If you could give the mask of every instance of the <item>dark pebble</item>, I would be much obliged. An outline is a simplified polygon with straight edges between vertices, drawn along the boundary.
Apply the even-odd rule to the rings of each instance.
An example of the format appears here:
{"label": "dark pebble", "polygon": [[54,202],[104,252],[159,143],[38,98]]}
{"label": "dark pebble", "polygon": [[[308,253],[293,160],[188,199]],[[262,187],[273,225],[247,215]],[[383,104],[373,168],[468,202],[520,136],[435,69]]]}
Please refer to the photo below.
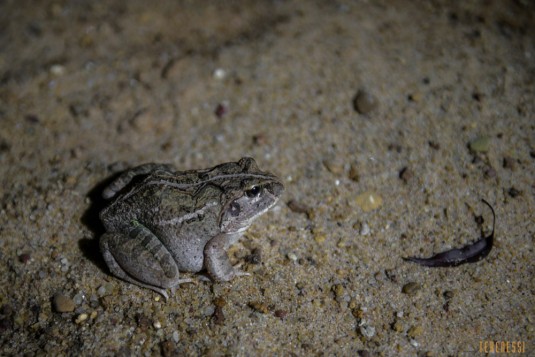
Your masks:
{"label": "dark pebble", "polygon": [[267,136],[262,133],[261,133],[253,136],[253,144],[256,145],[261,146],[267,144]]}
{"label": "dark pebble", "polygon": [[164,341],[160,344],[162,356],[166,357],[177,356],[178,354],[177,347],[176,349],[176,344],[171,340],[167,340],[165,341]]}
{"label": "dark pebble", "polygon": [[508,190],[508,194],[513,198],[515,198],[520,195],[521,195],[521,191],[520,191],[513,187],[512,187]]}
{"label": "dark pebble", "polygon": [[454,292],[452,291],[445,291],[443,294],[444,298],[447,300],[449,300],[453,298],[454,296]]}
{"label": "dark pebble", "polygon": [[225,321],[225,316],[222,307],[216,306],[216,307],[212,316],[213,320],[216,325],[223,325]]}
{"label": "dark pebble", "polygon": [[406,183],[413,177],[412,169],[411,171],[408,167],[405,167],[401,169],[399,173],[399,178]]}
{"label": "dark pebble", "polygon": [[359,90],[356,95],[353,101],[354,108],[357,112],[361,114],[368,114],[376,108],[378,104],[377,100],[375,96],[368,92],[363,90]]}
{"label": "dark pebble", "polygon": [[436,142],[432,141],[429,141],[428,143],[431,148],[435,150],[439,150],[440,148],[440,144]]}
{"label": "dark pebble", "polygon": [[29,114],[25,116],[25,120],[29,123],[32,124],[36,124],[40,122],[40,120],[37,116],[32,114]]}
{"label": "dark pebble", "polygon": [[246,261],[249,263],[254,264],[260,264],[262,260],[262,252],[261,248],[254,248],[251,253],[251,254],[246,257]]}
{"label": "dark pebble", "polygon": [[142,314],[137,314],[136,316],[136,320],[137,324],[141,331],[148,331],[150,327],[151,329],[152,324],[150,319],[146,316]]}
{"label": "dark pebble", "polygon": [[274,312],[274,316],[279,318],[283,319],[288,315],[288,311],[284,310],[277,310]]}
{"label": "dark pebble", "polygon": [[215,110],[214,114],[215,114],[217,118],[221,119],[228,111],[228,109],[226,105],[219,103],[221,104],[218,104]]}
{"label": "dark pebble", "polygon": [[504,157],[503,160],[503,167],[510,170],[514,171],[515,167],[515,161],[513,158],[509,157]]}
{"label": "dark pebble", "polygon": [[20,254],[18,257],[19,262],[25,264],[29,262],[31,258],[30,254],[28,253],[22,253],[24,254]]}
{"label": "dark pebble", "polygon": [[10,150],[11,149],[11,145],[6,141],[4,140],[0,140],[0,152],[6,152]]}

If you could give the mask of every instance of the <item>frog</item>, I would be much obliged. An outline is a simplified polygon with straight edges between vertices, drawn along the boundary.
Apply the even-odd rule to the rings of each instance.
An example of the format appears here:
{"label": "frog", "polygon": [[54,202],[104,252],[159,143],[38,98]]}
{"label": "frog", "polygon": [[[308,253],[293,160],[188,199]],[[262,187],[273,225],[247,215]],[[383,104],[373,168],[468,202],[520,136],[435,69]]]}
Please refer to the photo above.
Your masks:
{"label": "frog", "polygon": [[227,252],[230,246],[236,243],[255,220],[276,205],[284,191],[283,183],[275,174],[260,170],[255,160],[249,157],[245,157],[236,162],[229,162],[205,169],[178,171],[170,164],[147,163],[124,171],[103,190],[102,197],[110,203],[99,213],[105,230],[99,241],[100,250],[106,264],[113,275],[125,281],[156,292],[168,299],[167,289],[173,293],[180,284],[194,281],[180,274],[205,272],[208,280],[216,282],[227,282],[236,277],[249,274],[232,265]]}

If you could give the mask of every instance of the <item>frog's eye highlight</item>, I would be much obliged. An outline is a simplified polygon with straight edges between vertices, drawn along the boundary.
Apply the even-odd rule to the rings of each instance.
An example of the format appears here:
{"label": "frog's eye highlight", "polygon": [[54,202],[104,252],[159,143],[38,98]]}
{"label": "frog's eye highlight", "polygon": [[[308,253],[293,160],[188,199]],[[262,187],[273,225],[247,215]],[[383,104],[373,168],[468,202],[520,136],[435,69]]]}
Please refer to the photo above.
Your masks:
{"label": "frog's eye highlight", "polygon": [[252,186],[251,188],[245,191],[246,195],[251,198],[254,197],[258,196],[262,190],[263,189],[259,186]]}

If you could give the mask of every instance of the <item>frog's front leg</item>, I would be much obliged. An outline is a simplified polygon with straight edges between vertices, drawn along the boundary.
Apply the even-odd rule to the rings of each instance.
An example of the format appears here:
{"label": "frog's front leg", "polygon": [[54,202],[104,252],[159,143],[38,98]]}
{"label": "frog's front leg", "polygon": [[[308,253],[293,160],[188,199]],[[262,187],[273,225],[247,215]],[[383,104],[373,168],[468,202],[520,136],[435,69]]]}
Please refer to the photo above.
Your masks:
{"label": "frog's front leg", "polygon": [[167,249],[155,235],[150,230],[139,223],[135,222],[127,234],[119,233],[105,233],[100,240],[100,248],[107,265],[115,276],[134,284],[154,290],[164,296],[167,301],[168,296],[165,289],[169,288],[173,289],[181,283],[192,281],[189,279],[179,279],[179,272],[176,264],[173,258]]}
{"label": "frog's front leg", "polygon": [[237,269],[232,266],[228,257],[227,250],[240,236],[242,234],[228,234],[220,233],[210,240],[206,245],[204,249],[204,265],[210,277],[216,281],[229,281],[238,276],[250,275],[249,273],[243,272]]}
{"label": "frog's front leg", "polygon": [[134,177],[141,175],[145,175],[150,173],[159,170],[170,173],[174,173],[175,171],[174,167],[169,164],[147,163],[149,164],[144,164],[125,171],[121,174],[109,185],[104,189],[102,194],[103,198],[108,199],[112,198],[132,181]]}

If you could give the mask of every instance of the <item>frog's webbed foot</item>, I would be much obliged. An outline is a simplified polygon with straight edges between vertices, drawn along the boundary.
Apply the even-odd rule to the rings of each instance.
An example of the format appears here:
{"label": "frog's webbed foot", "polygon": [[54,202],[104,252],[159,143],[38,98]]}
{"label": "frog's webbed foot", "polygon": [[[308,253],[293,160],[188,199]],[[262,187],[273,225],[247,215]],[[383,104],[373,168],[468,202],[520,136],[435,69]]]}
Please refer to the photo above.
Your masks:
{"label": "frog's webbed foot", "polygon": [[113,197],[133,180],[134,177],[141,175],[145,175],[155,171],[159,170],[170,173],[174,173],[175,169],[172,165],[168,164],[147,163],[130,169],[125,171],[121,174],[109,185],[104,189],[102,195],[104,199],[109,199]]}
{"label": "frog's webbed foot", "polygon": [[179,279],[179,272],[175,262],[169,252],[152,232],[147,228],[139,224],[131,228],[128,234],[116,233],[105,233],[100,240],[100,248],[104,258],[112,274],[124,280],[142,287],[151,289],[159,293],[167,300],[168,295],[165,289],[169,288],[173,288],[184,282],[191,281],[191,279]]}
{"label": "frog's webbed foot", "polygon": [[204,261],[205,267],[210,277],[215,281],[229,281],[238,276],[246,276],[250,274],[237,269],[240,265],[239,263],[235,269],[231,264],[226,251],[231,240],[226,234],[220,234],[210,240],[206,245],[204,251]]}

